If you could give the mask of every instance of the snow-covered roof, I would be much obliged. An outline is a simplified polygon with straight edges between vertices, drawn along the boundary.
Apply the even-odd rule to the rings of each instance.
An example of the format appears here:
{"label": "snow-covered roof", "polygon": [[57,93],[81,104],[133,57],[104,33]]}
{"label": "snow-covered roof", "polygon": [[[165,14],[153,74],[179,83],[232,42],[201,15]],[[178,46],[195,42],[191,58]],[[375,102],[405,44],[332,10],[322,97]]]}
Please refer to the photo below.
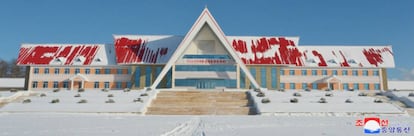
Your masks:
{"label": "snow-covered roof", "polygon": [[113,45],[103,44],[22,44],[20,49],[19,54],[17,61],[17,65],[57,65],[55,66],[64,65],[99,65],[116,65],[115,60],[115,53]]}
{"label": "snow-covered roof", "polygon": [[301,58],[304,62],[304,66],[315,67],[363,67],[367,68],[374,67],[386,67],[390,68],[395,67],[393,54],[391,46],[334,46],[300,46],[298,47],[301,52],[302,56]]}
{"label": "snow-covered roof", "polygon": [[119,64],[143,64],[148,63],[152,64],[159,63],[166,63],[174,52],[183,38],[182,36],[164,35],[114,35],[114,41],[116,53],[116,62]]}
{"label": "snow-covered roof", "polygon": [[[309,67],[363,67],[367,68],[376,67],[387,67],[391,68],[395,65],[391,46],[298,46],[299,41],[299,37],[275,37],[241,36],[226,36],[227,40],[231,43],[237,54],[245,64],[270,64],[287,65]],[[161,63],[166,63],[183,38],[182,36],[175,36],[123,35],[115,35],[115,47],[117,51],[117,62],[120,64],[144,64],[148,63],[153,64]]]}

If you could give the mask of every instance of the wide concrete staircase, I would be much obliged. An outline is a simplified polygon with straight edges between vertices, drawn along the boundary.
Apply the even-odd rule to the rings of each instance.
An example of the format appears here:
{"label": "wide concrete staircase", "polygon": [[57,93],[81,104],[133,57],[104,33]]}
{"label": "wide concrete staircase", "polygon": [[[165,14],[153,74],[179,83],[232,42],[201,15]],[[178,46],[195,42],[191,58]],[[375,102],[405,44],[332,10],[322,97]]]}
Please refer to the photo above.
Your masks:
{"label": "wide concrete staircase", "polygon": [[148,108],[146,114],[149,115],[253,115],[256,113],[255,109],[252,105],[252,101],[249,98],[247,92],[233,92],[211,91],[162,91],[157,94],[156,99],[152,101],[151,105]]}

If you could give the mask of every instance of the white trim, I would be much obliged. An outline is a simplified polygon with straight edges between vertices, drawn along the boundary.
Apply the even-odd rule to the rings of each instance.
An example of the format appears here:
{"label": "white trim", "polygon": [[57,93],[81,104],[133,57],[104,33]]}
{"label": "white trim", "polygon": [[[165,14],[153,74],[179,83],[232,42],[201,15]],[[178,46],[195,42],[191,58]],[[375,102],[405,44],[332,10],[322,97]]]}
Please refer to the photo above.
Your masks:
{"label": "white trim", "polygon": [[252,83],[252,85],[256,88],[260,88],[259,84],[257,82],[253,77],[245,65],[242,61],[237,55],[225,36],[225,35],[213,17],[207,8],[205,8],[199,17],[190,30],[181,42],[174,53],[173,54],[170,59],[160,73],[150,88],[155,89],[161,81],[171,67],[175,64],[178,59],[184,52],[187,49],[191,42],[196,36],[202,28],[204,24],[209,25],[210,28],[217,37],[224,47],[240,67],[245,73],[245,74]]}

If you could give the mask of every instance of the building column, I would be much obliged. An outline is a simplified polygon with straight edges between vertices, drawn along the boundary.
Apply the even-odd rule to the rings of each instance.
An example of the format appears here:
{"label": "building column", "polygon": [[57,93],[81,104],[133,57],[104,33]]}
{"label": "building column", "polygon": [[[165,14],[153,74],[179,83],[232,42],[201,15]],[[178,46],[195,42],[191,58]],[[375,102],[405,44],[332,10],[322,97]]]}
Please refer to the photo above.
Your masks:
{"label": "building column", "polygon": [[73,90],[74,82],[75,81],[71,80],[71,89],[69,90]]}
{"label": "building column", "polygon": [[241,78],[240,73],[240,68],[238,64],[236,64],[236,88],[239,89],[240,89],[240,76]]}
{"label": "building column", "polygon": [[171,88],[175,88],[175,65],[172,65],[171,70]]}

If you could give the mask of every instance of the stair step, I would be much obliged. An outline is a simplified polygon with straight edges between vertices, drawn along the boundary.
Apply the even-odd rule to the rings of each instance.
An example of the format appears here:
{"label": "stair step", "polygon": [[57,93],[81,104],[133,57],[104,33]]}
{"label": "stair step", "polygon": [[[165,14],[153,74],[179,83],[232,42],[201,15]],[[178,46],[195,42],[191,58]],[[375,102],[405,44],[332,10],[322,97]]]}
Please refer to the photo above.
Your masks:
{"label": "stair step", "polygon": [[251,108],[252,102],[248,100],[248,95],[244,92],[232,92],[210,91],[162,91],[157,94],[156,100],[155,98],[151,103],[151,106],[147,108],[146,114],[157,115],[250,115],[255,114],[254,108]]}

